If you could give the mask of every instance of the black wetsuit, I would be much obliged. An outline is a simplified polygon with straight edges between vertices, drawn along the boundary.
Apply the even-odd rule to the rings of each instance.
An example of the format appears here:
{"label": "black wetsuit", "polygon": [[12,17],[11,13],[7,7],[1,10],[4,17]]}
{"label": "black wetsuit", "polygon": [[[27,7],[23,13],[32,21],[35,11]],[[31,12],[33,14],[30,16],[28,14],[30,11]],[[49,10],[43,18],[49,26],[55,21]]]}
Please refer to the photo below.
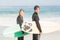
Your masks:
{"label": "black wetsuit", "polygon": [[[17,17],[17,25],[18,23],[21,29],[22,27],[21,26],[23,22],[23,17],[21,15]],[[18,37],[18,40],[24,40],[24,37]],[[23,32],[22,31],[22,33],[23,33]]]}
{"label": "black wetsuit", "polygon": [[[42,32],[41,27],[39,23],[39,18],[38,13],[34,12],[32,16],[32,21],[35,21],[36,25],[40,32]],[[33,34],[33,40],[40,40],[37,38],[41,35],[37,34]]]}

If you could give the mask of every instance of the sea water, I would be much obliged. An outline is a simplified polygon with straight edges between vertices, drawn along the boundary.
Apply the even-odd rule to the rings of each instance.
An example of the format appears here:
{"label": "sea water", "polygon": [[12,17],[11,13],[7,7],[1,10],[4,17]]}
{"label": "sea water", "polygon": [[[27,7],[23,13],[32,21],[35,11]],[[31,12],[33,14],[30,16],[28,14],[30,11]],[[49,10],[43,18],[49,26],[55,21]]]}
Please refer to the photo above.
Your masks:
{"label": "sea water", "polygon": [[[3,17],[7,17],[7,21],[9,17],[10,19],[11,17],[11,21],[14,17],[15,18],[14,21],[17,17],[20,9],[22,9],[24,10],[24,20],[30,20],[31,19],[32,21],[32,16],[34,12],[34,7],[32,6],[11,6],[13,7],[7,6],[9,7],[0,7],[0,19],[4,18],[3,19],[5,18]],[[40,20],[46,21],[50,21],[60,23],[60,6],[40,6],[40,10],[39,14]],[[0,25],[3,21],[4,23],[4,20],[0,20],[1,21]]]}

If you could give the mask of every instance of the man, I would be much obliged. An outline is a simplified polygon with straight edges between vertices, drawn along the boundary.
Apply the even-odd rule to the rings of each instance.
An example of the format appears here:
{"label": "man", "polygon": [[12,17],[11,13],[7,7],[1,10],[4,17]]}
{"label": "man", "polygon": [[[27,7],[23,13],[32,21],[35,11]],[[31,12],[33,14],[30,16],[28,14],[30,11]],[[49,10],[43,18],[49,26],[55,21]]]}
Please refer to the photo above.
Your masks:
{"label": "man", "polygon": [[40,9],[38,5],[37,5],[35,6],[34,7],[34,12],[32,16],[32,21],[35,21],[36,25],[38,29],[39,30],[40,34],[35,34],[33,34],[33,40],[40,40],[39,37],[40,39],[40,35],[42,33],[42,32],[39,22],[39,15],[38,17],[39,9]]}
{"label": "man", "polygon": [[[19,10],[19,14],[17,18],[17,25],[18,23],[21,29],[22,27],[21,26],[23,22],[23,17],[24,11],[25,10],[21,9]],[[24,37],[18,37],[18,40],[24,40]],[[23,34],[24,34],[23,30],[22,33]]]}

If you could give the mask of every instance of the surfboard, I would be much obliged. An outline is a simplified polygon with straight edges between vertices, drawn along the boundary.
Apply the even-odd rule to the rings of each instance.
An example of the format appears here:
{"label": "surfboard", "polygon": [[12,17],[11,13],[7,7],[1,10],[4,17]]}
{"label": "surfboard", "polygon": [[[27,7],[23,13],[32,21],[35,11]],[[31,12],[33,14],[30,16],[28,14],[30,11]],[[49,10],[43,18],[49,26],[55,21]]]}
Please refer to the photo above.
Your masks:
{"label": "surfboard", "polygon": [[10,38],[15,37],[22,37],[24,34],[24,36],[28,34],[27,32],[23,32],[25,33],[23,34],[21,29],[19,25],[15,24],[17,25],[14,25],[5,29],[3,32],[3,36],[6,37],[12,37]]}
{"label": "surfboard", "polygon": [[33,34],[40,34],[40,33],[38,29],[35,22],[33,21],[29,21],[31,22],[24,22],[22,26],[22,31]]}
{"label": "surfboard", "polygon": [[[3,36],[8,37],[22,37],[23,33],[22,35],[22,31],[24,31],[24,36],[30,34],[40,34],[40,33],[37,27],[35,22],[33,21],[24,21],[22,25],[22,30],[19,26],[18,24],[17,26],[17,24],[7,28],[7,29],[4,30],[3,35]],[[60,30],[60,27],[58,23],[56,23],[52,22],[40,21],[40,23],[42,31],[43,34],[48,33],[54,32]]]}
{"label": "surfboard", "polygon": [[[44,22],[41,21],[40,23],[42,31],[43,34],[48,33],[54,32],[60,30],[60,27],[58,23],[50,22],[42,21]],[[25,32],[33,34],[40,34],[40,33],[37,27],[35,22],[33,21],[29,21],[31,22],[24,22],[22,26],[22,30]]]}

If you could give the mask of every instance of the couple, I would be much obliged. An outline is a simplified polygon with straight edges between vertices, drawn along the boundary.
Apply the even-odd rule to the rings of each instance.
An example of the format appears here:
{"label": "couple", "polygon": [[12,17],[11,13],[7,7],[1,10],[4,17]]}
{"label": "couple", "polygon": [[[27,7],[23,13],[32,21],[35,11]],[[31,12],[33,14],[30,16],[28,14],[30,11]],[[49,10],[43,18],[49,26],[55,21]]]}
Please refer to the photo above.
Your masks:
{"label": "couple", "polygon": [[[34,22],[36,23],[38,30],[39,28],[40,34],[33,34],[33,40],[39,40],[40,39],[40,35],[42,32],[39,22],[39,18],[38,14],[40,9],[38,5],[34,6],[34,12],[32,16],[32,21],[36,21]],[[19,14],[17,18],[17,24],[21,25],[20,26],[20,28],[23,22],[23,18],[24,10],[22,9],[20,9]],[[18,40],[24,40],[24,36],[22,37],[18,37]],[[22,33],[24,34],[23,30]]]}

